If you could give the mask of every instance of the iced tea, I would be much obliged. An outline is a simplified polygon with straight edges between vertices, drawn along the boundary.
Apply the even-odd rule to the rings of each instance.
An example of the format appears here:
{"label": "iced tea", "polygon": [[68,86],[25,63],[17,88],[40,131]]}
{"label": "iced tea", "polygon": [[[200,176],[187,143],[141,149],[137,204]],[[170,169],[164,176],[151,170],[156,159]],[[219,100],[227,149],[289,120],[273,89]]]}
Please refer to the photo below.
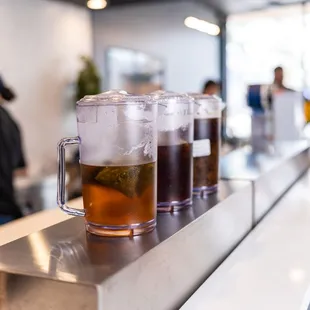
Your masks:
{"label": "iced tea", "polygon": [[205,119],[194,119],[194,141],[207,139],[210,140],[210,153],[208,156],[196,157],[194,153],[194,191],[206,190],[208,192],[212,192],[216,191],[218,182],[219,170],[219,163],[220,141],[220,134],[221,118],[209,118]]}
{"label": "iced tea", "polygon": [[191,203],[192,201],[191,197],[192,187],[192,143],[185,143],[176,145],[158,146],[158,182],[157,203],[159,211],[168,211],[169,207],[173,212],[173,209],[179,209]]}
{"label": "iced tea", "polygon": [[[155,227],[156,203],[156,190],[154,185],[156,184],[156,167],[154,162],[145,164],[128,166],[93,166],[81,164],[82,176],[82,185],[83,199],[87,223],[101,228],[108,227],[111,229],[127,229],[141,227],[145,224],[151,229]],[[154,225],[149,224],[153,221]]]}

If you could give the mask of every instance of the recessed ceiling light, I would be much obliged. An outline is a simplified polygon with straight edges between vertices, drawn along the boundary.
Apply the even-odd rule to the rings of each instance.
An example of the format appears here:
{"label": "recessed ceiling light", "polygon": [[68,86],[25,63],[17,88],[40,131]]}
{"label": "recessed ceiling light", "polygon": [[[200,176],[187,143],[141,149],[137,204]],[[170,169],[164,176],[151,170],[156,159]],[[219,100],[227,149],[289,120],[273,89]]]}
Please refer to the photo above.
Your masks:
{"label": "recessed ceiling light", "polygon": [[96,10],[104,9],[107,5],[107,1],[105,0],[88,0],[87,2],[87,6],[89,9]]}
{"label": "recessed ceiling light", "polygon": [[220,28],[218,25],[210,23],[204,20],[201,20],[197,18],[193,17],[187,17],[184,21],[185,26],[189,27],[189,28],[197,30],[208,34],[213,36],[217,36],[220,32]]}

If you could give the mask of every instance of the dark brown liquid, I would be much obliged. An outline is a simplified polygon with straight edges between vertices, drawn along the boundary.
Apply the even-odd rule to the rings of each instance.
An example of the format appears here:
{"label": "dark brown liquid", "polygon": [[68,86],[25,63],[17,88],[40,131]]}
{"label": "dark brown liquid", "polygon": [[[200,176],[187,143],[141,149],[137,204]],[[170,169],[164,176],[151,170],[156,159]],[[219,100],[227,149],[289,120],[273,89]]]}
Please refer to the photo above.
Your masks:
{"label": "dark brown liquid", "polygon": [[81,165],[82,175],[82,188],[84,207],[86,214],[86,221],[94,224],[108,226],[128,225],[144,223],[154,219],[156,215],[156,170],[155,163],[131,166],[97,166]]}
{"label": "dark brown liquid", "polygon": [[158,148],[158,180],[157,197],[158,203],[170,202],[175,201],[181,202],[187,199],[191,198],[192,186],[192,144],[188,143],[178,145],[160,146]]}
{"label": "dark brown liquid", "polygon": [[194,158],[194,188],[208,187],[212,187],[218,184],[219,168],[220,139],[220,132],[221,118],[212,118],[208,119],[194,119],[194,140],[210,139],[211,153],[209,156],[199,157]]}

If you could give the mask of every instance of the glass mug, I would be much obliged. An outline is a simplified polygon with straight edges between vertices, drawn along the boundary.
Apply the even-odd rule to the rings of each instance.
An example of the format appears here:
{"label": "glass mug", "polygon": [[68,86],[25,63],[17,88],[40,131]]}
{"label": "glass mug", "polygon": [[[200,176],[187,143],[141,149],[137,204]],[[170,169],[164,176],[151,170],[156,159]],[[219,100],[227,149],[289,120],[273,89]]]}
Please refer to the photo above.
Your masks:
{"label": "glass mug", "polygon": [[157,164],[158,168],[157,201],[157,210],[161,212],[171,212],[180,210],[188,205],[192,204],[192,179],[193,175],[192,154],[193,132],[193,109],[194,101],[186,95],[182,95],[170,92],[159,91],[152,94],[153,99],[158,105],[158,119],[157,123],[158,133],[158,160]]}
{"label": "glass mug", "polygon": [[[156,125],[157,113],[157,106],[149,96],[137,96],[129,95],[122,91],[110,91],[99,95],[85,97],[77,103],[77,111],[78,137],[62,139],[58,145],[58,186],[57,201],[61,209],[69,215],[85,217],[86,230],[91,233],[103,236],[130,236],[142,234],[153,230],[156,225],[156,193],[157,175],[156,171],[157,149],[157,129]],[[72,209],[65,204],[65,146],[79,143],[82,180],[82,191],[84,210]]]}
{"label": "glass mug", "polygon": [[194,180],[193,189],[194,195],[198,195],[202,196],[213,193],[217,191],[219,175],[219,163],[221,139],[221,117],[223,106],[221,99],[215,96],[196,94],[191,94],[191,97],[195,99],[194,118],[194,145],[193,149],[194,165]]}

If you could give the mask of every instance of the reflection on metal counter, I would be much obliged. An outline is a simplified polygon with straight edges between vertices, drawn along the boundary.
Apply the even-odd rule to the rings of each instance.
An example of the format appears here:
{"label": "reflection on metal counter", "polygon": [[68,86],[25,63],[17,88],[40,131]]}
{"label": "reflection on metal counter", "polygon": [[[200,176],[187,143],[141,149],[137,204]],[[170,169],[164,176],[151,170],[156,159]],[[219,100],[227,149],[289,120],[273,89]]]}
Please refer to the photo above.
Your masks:
{"label": "reflection on metal counter", "polygon": [[228,156],[224,156],[221,161],[221,178],[228,180],[246,180],[252,183],[254,195],[253,225],[257,224],[272,207],[275,203],[301,175],[310,165],[309,146],[309,142],[305,140],[299,141],[271,143],[268,152],[253,152],[251,148],[247,147],[231,152]]}

